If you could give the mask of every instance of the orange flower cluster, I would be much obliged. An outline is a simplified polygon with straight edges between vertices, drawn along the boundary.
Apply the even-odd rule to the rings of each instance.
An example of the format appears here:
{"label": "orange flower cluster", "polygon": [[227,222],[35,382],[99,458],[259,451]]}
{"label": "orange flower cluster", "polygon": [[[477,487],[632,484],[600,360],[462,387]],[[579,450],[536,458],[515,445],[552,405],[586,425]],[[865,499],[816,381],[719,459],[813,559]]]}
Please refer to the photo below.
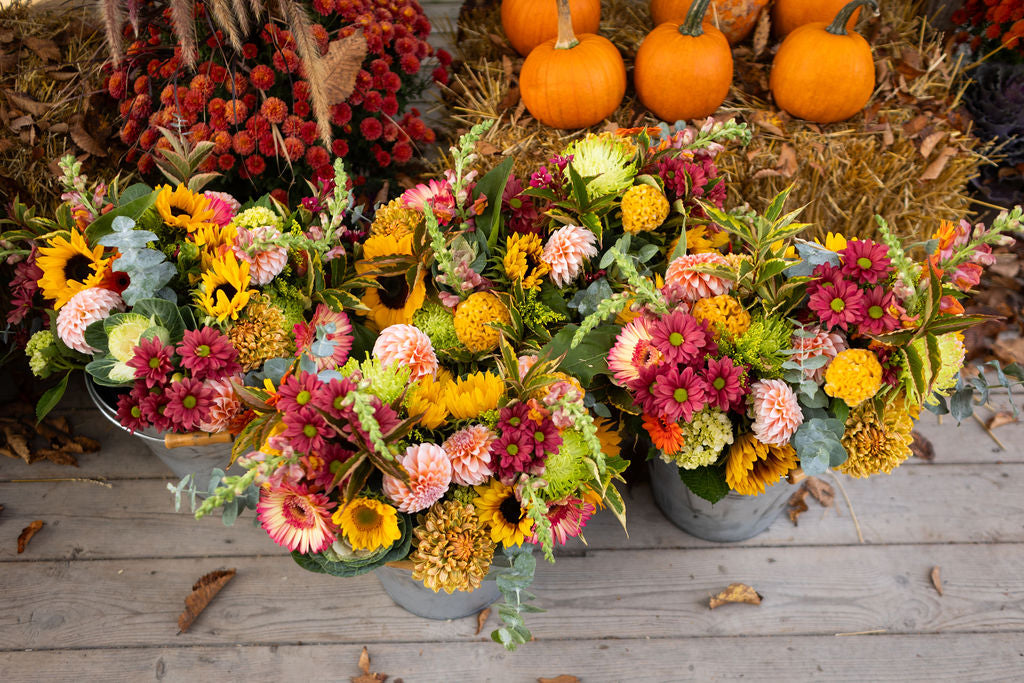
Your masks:
{"label": "orange flower cluster", "polygon": [[984,46],[987,51],[998,45],[986,45],[986,41],[991,41],[1024,55],[1024,0],[966,0],[963,6],[951,15],[954,24],[965,29],[958,34],[957,39],[962,42],[969,42],[972,49],[977,50]]}

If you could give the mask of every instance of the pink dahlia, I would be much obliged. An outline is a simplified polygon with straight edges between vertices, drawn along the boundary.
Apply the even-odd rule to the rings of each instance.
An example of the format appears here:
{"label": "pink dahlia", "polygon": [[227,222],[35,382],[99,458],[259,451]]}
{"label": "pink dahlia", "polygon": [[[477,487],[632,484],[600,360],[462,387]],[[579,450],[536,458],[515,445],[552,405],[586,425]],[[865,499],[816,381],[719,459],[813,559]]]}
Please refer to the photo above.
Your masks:
{"label": "pink dahlia", "polygon": [[388,327],[381,331],[374,345],[372,353],[385,366],[396,364],[410,369],[410,382],[436,374],[438,367],[438,361],[429,338],[425,333],[412,325],[396,324]]}
{"label": "pink dahlia", "polygon": [[294,332],[297,357],[310,350],[313,343],[317,338],[317,327],[334,324],[334,331],[326,333],[326,339],[333,343],[333,352],[331,356],[312,356],[318,370],[333,369],[338,366],[344,365],[348,358],[353,344],[352,327],[348,317],[344,312],[335,312],[323,304],[319,304],[309,323],[299,323],[294,326]]}
{"label": "pink dahlia", "polygon": [[[555,542],[560,545],[564,545],[568,539],[579,536],[595,511],[595,506],[576,497],[568,497],[558,501],[548,503],[548,510],[546,515],[550,521]],[[527,540],[534,544],[539,543],[535,535]]]}
{"label": "pink dahlia", "polygon": [[792,436],[804,420],[796,395],[787,383],[778,379],[766,379],[754,383],[751,388],[753,417],[752,431],[758,440],[765,444],[781,446],[789,442]]}
{"label": "pink dahlia", "polygon": [[86,343],[84,336],[86,328],[92,323],[107,317],[114,311],[124,311],[125,305],[120,295],[108,289],[96,287],[79,290],[60,310],[57,316],[57,335],[70,348],[87,355],[91,355],[99,351]]}
{"label": "pink dahlia", "polygon": [[858,327],[858,331],[863,334],[880,335],[894,330],[899,327],[899,321],[893,314],[894,294],[881,286],[877,286],[865,291],[865,314]]}
{"label": "pink dahlia", "polygon": [[653,323],[651,334],[651,344],[664,355],[666,361],[670,363],[687,364],[700,359],[709,343],[711,338],[706,329],[691,315],[677,310]]}
{"label": "pink dahlia", "polygon": [[653,389],[654,403],[658,415],[674,421],[682,419],[688,423],[692,418],[692,414],[704,408],[706,404],[704,381],[693,368],[687,367],[681,370],[677,368],[671,368],[660,374]]}
{"label": "pink dahlia", "polygon": [[837,326],[845,331],[851,326],[861,323],[866,313],[865,298],[863,293],[854,283],[844,280],[829,286],[820,286],[811,295],[808,301],[808,307],[815,313],[828,330]]}
{"label": "pink dahlia", "polygon": [[383,490],[386,496],[397,504],[398,509],[407,513],[419,512],[429,507],[443,496],[448,489],[452,480],[452,464],[448,455],[440,445],[425,443],[408,447],[399,462],[409,475],[409,485],[394,477],[386,474],[383,478]]}
{"label": "pink dahlia", "polygon": [[[806,331],[807,336],[794,335],[791,341],[792,347],[797,352],[792,354],[791,360],[798,361],[806,361],[819,356],[824,356],[830,360],[848,347],[842,335],[823,331],[819,328],[813,328]],[[826,367],[827,363],[815,369],[804,369],[803,377],[820,384],[823,380]]]}
{"label": "pink dahlia", "polygon": [[615,382],[620,386],[624,386],[630,381],[637,379],[638,375],[637,355],[639,350],[642,357],[641,346],[646,347],[652,338],[651,333],[652,323],[643,316],[638,316],[624,326],[616,339],[615,343],[608,354],[607,364],[613,375]]}
{"label": "pink dahlia", "polygon": [[442,447],[451,460],[452,470],[452,480],[457,484],[464,486],[473,486],[481,484],[493,473],[491,465],[491,446],[497,435],[484,425],[473,425],[456,432],[443,443]]}
{"label": "pink dahlia", "polygon": [[171,345],[166,345],[159,339],[155,337],[151,339],[142,339],[135,348],[132,357],[126,364],[135,370],[135,379],[143,381],[146,387],[150,388],[164,385],[167,379],[167,375],[173,370],[172,359],[174,349]]}
{"label": "pink dahlia", "polygon": [[244,261],[250,264],[249,272],[252,282],[257,285],[265,285],[269,283],[284,269],[288,261],[288,250],[283,246],[276,244],[282,235],[279,230],[271,226],[263,226],[252,229],[238,227],[237,236],[233,248],[233,252],[240,262]]}
{"label": "pink dahlia", "polygon": [[732,410],[738,410],[747,392],[744,380],[744,368],[733,364],[732,360],[728,356],[715,360],[710,360],[704,373],[705,391],[705,396],[709,404],[725,411]]}
{"label": "pink dahlia", "polygon": [[891,272],[891,261],[888,256],[888,249],[885,245],[876,243],[870,240],[850,240],[845,248],[837,252],[842,259],[841,271],[846,276],[860,283],[875,284],[880,280],[888,277]]}
{"label": "pink dahlia", "polygon": [[671,291],[672,298],[691,303],[703,298],[707,298],[728,293],[732,287],[732,281],[709,273],[699,272],[698,268],[712,266],[729,267],[728,261],[720,254],[716,252],[689,254],[676,258],[669,264],[665,276],[665,289]]}
{"label": "pink dahlia", "polygon": [[222,227],[228,225],[241,207],[240,203],[231,195],[225,192],[207,191],[202,195],[209,200],[209,209],[213,211],[213,216],[210,220],[218,225]]}
{"label": "pink dahlia", "polygon": [[242,404],[237,396],[229,378],[213,380],[207,380],[206,385],[211,391],[212,397],[210,409],[205,419],[199,425],[202,431],[213,433],[226,431],[232,421],[242,409]]}
{"label": "pink dahlia", "polygon": [[431,179],[428,183],[422,183],[404,192],[401,198],[405,207],[424,213],[428,205],[431,209],[440,223],[445,224],[451,220],[455,213],[455,198],[450,184],[447,180],[441,181]]}
{"label": "pink dahlia", "polygon": [[190,371],[192,377],[198,379],[219,378],[236,374],[241,371],[236,350],[227,337],[214,327],[204,327],[197,330],[185,330],[182,340],[177,346],[177,351],[181,359],[181,365]]}
{"label": "pink dahlia", "polygon": [[283,485],[276,488],[262,491],[257,508],[257,516],[263,528],[275,542],[293,552],[304,554],[321,552],[335,541],[337,529],[331,521],[331,510],[335,505],[325,494],[312,492],[304,485]]}
{"label": "pink dahlia", "polygon": [[550,275],[552,282],[560,288],[574,280],[580,273],[585,261],[597,256],[596,237],[589,229],[574,225],[566,225],[551,234],[543,250],[542,259],[551,269]]}
{"label": "pink dahlia", "polygon": [[197,428],[201,422],[205,420],[212,403],[212,392],[199,380],[187,377],[180,380],[173,382],[166,387],[163,394],[167,399],[167,403],[163,411],[163,415],[170,420],[175,431],[187,432]]}

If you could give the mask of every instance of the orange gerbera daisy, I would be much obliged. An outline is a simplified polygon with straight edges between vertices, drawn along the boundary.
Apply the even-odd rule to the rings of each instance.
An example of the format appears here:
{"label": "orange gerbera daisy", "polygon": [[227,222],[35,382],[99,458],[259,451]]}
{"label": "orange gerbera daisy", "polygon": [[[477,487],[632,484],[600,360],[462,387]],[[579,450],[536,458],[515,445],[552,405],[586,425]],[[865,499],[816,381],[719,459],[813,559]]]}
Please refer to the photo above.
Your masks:
{"label": "orange gerbera daisy", "polygon": [[643,414],[643,426],[649,434],[655,447],[667,455],[673,455],[680,451],[685,444],[685,440],[681,428],[677,423],[667,421],[660,417]]}

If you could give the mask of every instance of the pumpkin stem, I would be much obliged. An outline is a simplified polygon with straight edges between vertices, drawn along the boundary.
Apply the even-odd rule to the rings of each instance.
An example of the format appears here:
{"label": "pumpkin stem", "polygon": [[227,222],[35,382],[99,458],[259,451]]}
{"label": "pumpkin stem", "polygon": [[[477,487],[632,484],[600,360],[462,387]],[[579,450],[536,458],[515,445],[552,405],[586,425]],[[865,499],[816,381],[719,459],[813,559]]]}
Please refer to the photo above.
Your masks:
{"label": "pumpkin stem", "polygon": [[702,25],[710,0],[697,0],[691,4],[683,23],[679,26],[679,32],[683,35],[694,37],[702,35],[703,31]]}
{"label": "pumpkin stem", "polygon": [[878,6],[876,0],[853,0],[840,9],[832,23],[824,30],[835,35],[847,35],[846,25],[854,11],[859,7],[869,5],[876,15],[878,12]]}
{"label": "pumpkin stem", "polygon": [[576,46],[579,42],[576,37],[573,30],[571,12],[569,0],[557,0],[558,29],[557,38],[555,45],[555,49],[570,49]]}

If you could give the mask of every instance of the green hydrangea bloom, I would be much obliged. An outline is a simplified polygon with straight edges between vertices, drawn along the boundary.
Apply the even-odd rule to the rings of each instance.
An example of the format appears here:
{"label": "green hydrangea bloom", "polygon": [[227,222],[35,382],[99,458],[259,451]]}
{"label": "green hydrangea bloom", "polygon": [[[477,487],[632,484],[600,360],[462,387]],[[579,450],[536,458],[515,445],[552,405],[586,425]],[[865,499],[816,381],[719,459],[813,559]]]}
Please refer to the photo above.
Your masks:
{"label": "green hydrangea bloom", "polygon": [[459,348],[460,344],[455,330],[453,313],[446,307],[436,302],[428,301],[412,315],[412,324],[426,334],[430,340],[434,350],[440,353]]}
{"label": "green hydrangea bloom", "polygon": [[681,450],[674,455],[660,454],[665,462],[676,465],[684,469],[693,469],[714,464],[726,446],[733,443],[734,435],[731,422],[726,414],[718,408],[707,407],[693,414],[691,422],[681,424],[685,444]]}
{"label": "green hydrangea bloom", "polygon": [[269,226],[280,229],[282,224],[280,216],[271,209],[260,206],[256,206],[240,212],[231,220],[231,225],[237,228],[253,229],[258,227]]}
{"label": "green hydrangea bloom", "polygon": [[556,452],[549,454],[545,462],[545,470],[543,476],[548,485],[541,491],[545,500],[558,500],[576,491],[581,482],[590,478],[590,469],[586,461],[590,454],[591,450],[583,434],[576,430],[563,430],[561,433],[562,443]]}
{"label": "green hydrangea bloom", "polygon": [[33,374],[40,378],[49,377],[54,371],[50,366],[50,361],[58,355],[55,337],[51,330],[40,330],[33,335],[26,344],[25,352],[29,359],[29,366]]}

